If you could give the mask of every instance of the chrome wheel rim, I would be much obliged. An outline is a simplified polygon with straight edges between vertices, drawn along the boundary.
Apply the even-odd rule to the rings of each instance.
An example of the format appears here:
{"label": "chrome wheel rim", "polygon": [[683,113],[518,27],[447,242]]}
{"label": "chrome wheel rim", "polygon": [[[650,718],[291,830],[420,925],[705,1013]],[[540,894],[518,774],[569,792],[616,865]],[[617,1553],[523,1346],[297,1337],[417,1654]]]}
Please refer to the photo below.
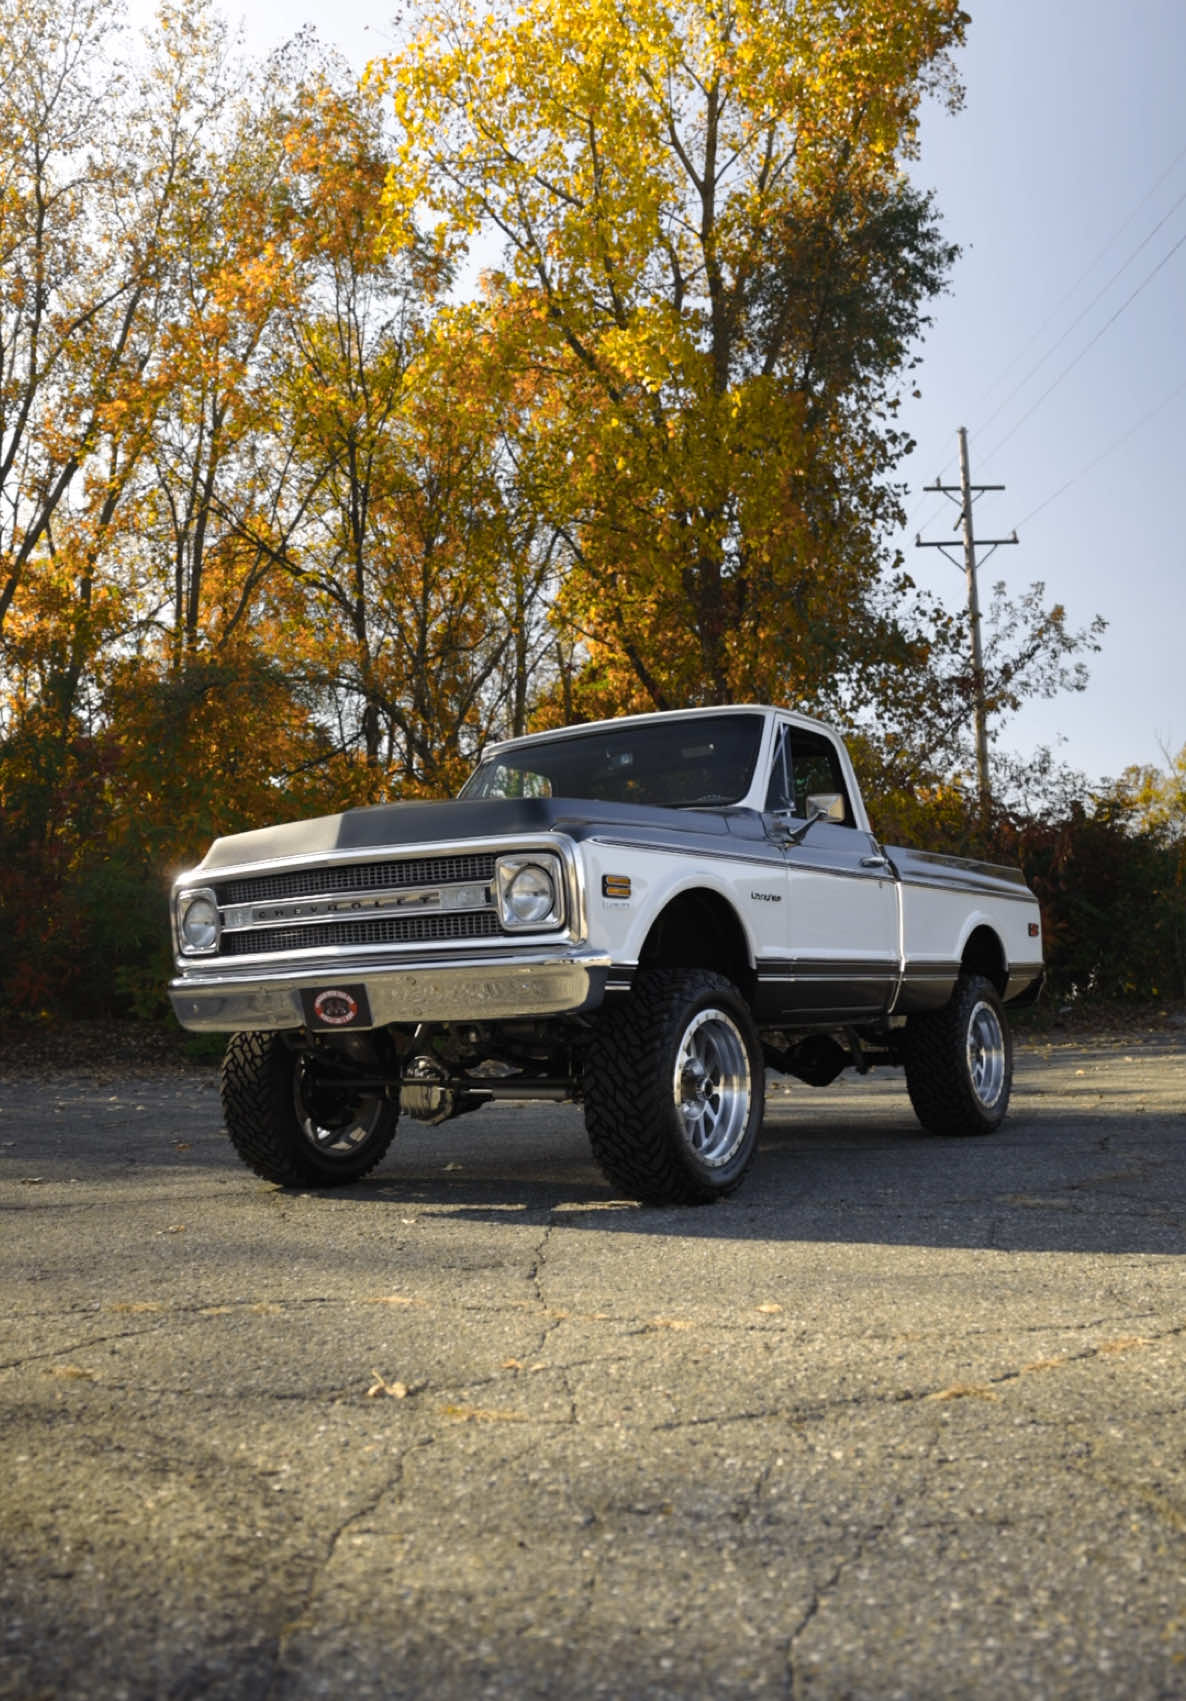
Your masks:
{"label": "chrome wheel rim", "polygon": [[742,1143],[749,1119],[752,1092],[748,1051],[739,1028],[725,1012],[712,1007],[697,1014],[688,1024],[678,1047],[673,1075],[673,1095],[687,1145],[695,1157],[705,1165],[716,1169],[728,1163]]}
{"label": "chrome wheel rim", "polygon": [[987,1002],[979,1001],[971,1012],[967,1033],[967,1065],[970,1084],[977,1101],[986,1109],[991,1109],[998,1103],[1005,1085],[1006,1071],[1006,1049],[1002,1026],[996,1010]]}
{"label": "chrome wheel rim", "polygon": [[306,1142],[321,1156],[333,1159],[351,1157],[370,1137],[377,1127],[384,1102],[372,1094],[342,1106],[340,1113],[329,1114],[324,1104],[317,1106],[316,1085],[305,1062],[301,1060],[294,1071],[293,1080],[294,1107],[298,1124]]}

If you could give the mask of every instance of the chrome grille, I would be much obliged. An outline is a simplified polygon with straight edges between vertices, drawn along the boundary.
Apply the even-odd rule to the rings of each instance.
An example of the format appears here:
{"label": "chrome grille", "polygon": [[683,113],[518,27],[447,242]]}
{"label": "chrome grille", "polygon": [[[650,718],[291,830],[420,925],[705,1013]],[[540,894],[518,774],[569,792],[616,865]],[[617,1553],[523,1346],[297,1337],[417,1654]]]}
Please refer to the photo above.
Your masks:
{"label": "chrome grille", "polygon": [[355,863],[302,869],[237,879],[218,884],[219,901],[225,905],[375,890],[392,890],[409,886],[432,886],[492,881],[494,877],[495,855],[485,854]]}
{"label": "chrome grille", "polygon": [[224,933],[222,940],[222,955],[244,955],[329,947],[380,944],[402,944],[501,937],[501,930],[496,913],[489,911],[436,915],[348,920]]}

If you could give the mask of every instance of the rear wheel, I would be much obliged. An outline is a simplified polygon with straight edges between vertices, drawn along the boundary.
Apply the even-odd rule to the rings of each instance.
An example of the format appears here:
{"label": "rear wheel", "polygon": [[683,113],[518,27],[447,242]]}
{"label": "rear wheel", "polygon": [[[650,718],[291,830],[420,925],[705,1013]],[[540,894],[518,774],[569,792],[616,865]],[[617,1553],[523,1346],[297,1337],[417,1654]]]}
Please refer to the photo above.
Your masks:
{"label": "rear wheel", "polygon": [[1012,1078],[1012,1044],[1007,1020],[996,989],[983,975],[961,974],[950,1002],[943,1009],[908,1018],[904,1056],[907,1085],[913,1107],[922,1127],[938,1135],[980,1135],[999,1128],[1008,1108]]}
{"label": "rear wheel", "polygon": [[396,1132],[398,1106],[378,1093],[351,1086],[348,1076],[335,1074],[312,1053],[290,1047],[278,1034],[240,1033],[231,1037],[221,1066],[220,1089],[227,1132],[240,1157],[261,1178],[287,1186],[333,1186],[355,1181],[375,1167],[385,1154]]}
{"label": "rear wheel", "polygon": [[706,970],[662,969],[640,972],[629,998],[603,1011],[585,1065],[585,1119],[593,1154],[613,1187],[646,1203],[705,1203],[738,1187],[753,1161],[763,1113],[764,1077],[761,1045],[748,1008],[735,987],[721,975]]}

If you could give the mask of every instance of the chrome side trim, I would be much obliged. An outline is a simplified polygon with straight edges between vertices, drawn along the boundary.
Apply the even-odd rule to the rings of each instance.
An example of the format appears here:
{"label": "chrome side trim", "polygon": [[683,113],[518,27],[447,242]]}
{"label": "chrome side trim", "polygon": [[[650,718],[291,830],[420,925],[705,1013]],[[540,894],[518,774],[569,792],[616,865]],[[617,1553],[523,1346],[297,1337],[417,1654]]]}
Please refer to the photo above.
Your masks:
{"label": "chrome side trim", "polygon": [[693,853],[698,860],[709,860],[782,869],[786,866],[785,858],[780,848],[772,844],[765,853],[706,849],[699,843],[691,845],[688,838],[681,838],[673,842],[665,842],[657,838],[622,838],[592,833],[585,842],[635,852],[654,852],[687,858]]}
{"label": "chrome side trim", "polygon": [[759,980],[788,981],[812,980],[817,981],[852,980],[897,980],[900,970],[897,958],[850,959],[790,958],[759,958],[755,965]]}
{"label": "chrome side trim", "polygon": [[915,872],[898,873],[899,884],[904,888],[919,889],[935,889],[961,896],[978,896],[996,900],[1023,903],[1036,910],[1038,906],[1035,897],[1027,888],[1012,891],[1006,887],[982,883],[974,879],[944,878],[933,875],[921,876]]}
{"label": "chrome side trim", "polygon": [[886,846],[886,851],[907,878],[912,873],[941,880],[953,877],[961,882],[978,879],[992,889],[1001,884],[1017,886],[1028,893],[1024,875],[1019,867],[903,846]]}
{"label": "chrome side trim", "polygon": [[476,1021],[577,1012],[600,1004],[611,960],[608,953],[564,950],[410,964],[396,968],[379,968],[359,958],[341,959],[319,969],[310,963],[270,973],[260,969],[240,974],[212,973],[174,978],[167,991],[181,1026],[196,1032],[274,1031],[304,1026],[301,991],[331,988],[344,982],[365,987],[375,1028],[389,1024],[469,1020]]}

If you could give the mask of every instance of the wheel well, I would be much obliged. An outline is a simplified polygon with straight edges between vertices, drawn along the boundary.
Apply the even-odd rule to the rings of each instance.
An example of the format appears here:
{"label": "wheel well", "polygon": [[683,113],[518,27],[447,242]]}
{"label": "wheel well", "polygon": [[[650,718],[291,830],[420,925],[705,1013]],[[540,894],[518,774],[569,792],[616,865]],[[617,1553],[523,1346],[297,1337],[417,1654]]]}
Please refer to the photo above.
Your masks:
{"label": "wheel well", "polygon": [[728,978],[751,1004],[754,995],[755,979],[742,926],[730,904],[716,893],[702,889],[682,893],[669,903],[652,925],[640,954],[640,967],[691,967],[713,969]]}
{"label": "wheel well", "polygon": [[999,938],[991,928],[983,925],[974,929],[966,942],[961,961],[961,969],[982,975],[992,982],[999,994],[1004,995],[1008,978],[1004,950]]}

